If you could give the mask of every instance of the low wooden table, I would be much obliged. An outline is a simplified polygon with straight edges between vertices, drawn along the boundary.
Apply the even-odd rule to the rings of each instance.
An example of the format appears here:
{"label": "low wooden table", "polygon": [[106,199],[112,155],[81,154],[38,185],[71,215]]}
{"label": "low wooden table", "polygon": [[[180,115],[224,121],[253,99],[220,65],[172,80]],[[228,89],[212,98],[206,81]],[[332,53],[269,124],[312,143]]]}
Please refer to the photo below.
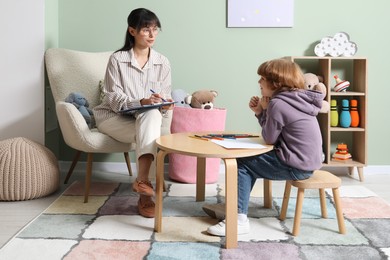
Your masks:
{"label": "low wooden table", "polygon": [[[257,139],[267,148],[261,149],[227,149],[210,141],[201,140],[188,137],[196,134],[201,135],[205,133],[177,133],[163,136],[162,136],[155,141],[159,149],[157,156],[156,165],[157,169],[156,180],[156,197],[155,220],[155,232],[162,232],[163,185],[164,181],[164,159],[167,154],[174,153],[197,157],[196,201],[205,201],[205,188],[206,158],[220,158],[224,161],[225,167],[225,179],[226,229],[226,248],[237,248],[237,242],[237,165],[236,158],[247,157],[265,153],[273,149],[273,145],[266,145],[261,137]],[[271,196],[270,181],[265,180],[265,192],[264,203],[265,207],[270,207],[272,198]]]}

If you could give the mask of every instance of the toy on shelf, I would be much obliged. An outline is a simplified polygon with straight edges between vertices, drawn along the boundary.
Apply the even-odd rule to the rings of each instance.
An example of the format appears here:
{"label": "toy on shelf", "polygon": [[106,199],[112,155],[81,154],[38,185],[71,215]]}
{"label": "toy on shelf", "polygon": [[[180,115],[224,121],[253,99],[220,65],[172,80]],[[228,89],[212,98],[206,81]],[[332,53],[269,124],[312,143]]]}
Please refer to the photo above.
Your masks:
{"label": "toy on shelf", "polygon": [[339,122],[340,120],[340,126],[346,128],[350,127],[351,123],[351,115],[349,111],[349,102],[347,99],[343,99],[342,102],[342,109],[340,113]]}
{"label": "toy on shelf", "polygon": [[359,125],[359,115],[357,107],[357,101],[356,99],[352,99],[351,101],[350,99],[350,107],[351,123],[351,127],[358,127]]}
{"label": "toy on shelf", "polygon": [[350,86],[350,82],[345,80],[341,80],[338,76],[339,75],[335,75],[334,77],[336,81],[336,85],[335,85],[333,90],[336,92],[345,92],[348,87]]}
{"label": "toy on shelf", "polygon": [[332,127],[337,127],[338,125],[339,118],[337,106],[337,100],[333,99],[331,101],[331,108],[330,112],[331,124]]}
{"label": "toy on shelf", "polygon": [[341,143],[337,145],[336,151],[332,156],[332,160],[337,161],[344,162],[348,162],[352,160],[352,156],[351,155],[348,151],[347,144]]}
{"label": "toy on shelf", "polygon": [[[313,73],[306,73],[304,74],[305,84],[305,89],[312,90],[320,92],[325,95],[324,96],[324,100],[327,93],[327,89],[324,83],[323,82],[323,77],[315,74]],[[325,100],[322,101],[322,106],[320,112],[321,113],[328,113],[328,112],[330,108],[329,102]]]}

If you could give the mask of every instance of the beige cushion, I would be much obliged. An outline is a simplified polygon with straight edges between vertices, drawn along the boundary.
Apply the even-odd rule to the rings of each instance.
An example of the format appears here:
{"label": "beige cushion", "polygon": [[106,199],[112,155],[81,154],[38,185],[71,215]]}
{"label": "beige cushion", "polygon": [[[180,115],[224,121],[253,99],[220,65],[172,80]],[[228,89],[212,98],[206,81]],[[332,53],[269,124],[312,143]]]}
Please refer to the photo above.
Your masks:
{"label": "beige cushion", "polygon": [[51,194],[59,188],[59,171],[57,159],[51,151],[43,145],[22,137],[17,137],[0,141],[0,201],[14,201],[34,199]]}

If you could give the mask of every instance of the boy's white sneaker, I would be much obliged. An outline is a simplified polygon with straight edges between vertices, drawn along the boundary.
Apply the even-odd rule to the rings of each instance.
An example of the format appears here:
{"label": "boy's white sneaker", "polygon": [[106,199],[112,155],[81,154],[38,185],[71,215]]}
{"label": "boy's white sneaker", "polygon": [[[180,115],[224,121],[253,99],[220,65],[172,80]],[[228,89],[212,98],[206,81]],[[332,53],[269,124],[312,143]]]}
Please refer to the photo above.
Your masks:
{"label": "boy's white sneaker", "polygon": [[[212,235],[219,236],[225,236],[226,226],[225,219],[217,224],[209,227],[207,230],[208,233]],[[250,226],[248,218],[246,221],[242,222],[238,222],[238,226],[237,233],[239,235],[241,235],[250,233]]]}

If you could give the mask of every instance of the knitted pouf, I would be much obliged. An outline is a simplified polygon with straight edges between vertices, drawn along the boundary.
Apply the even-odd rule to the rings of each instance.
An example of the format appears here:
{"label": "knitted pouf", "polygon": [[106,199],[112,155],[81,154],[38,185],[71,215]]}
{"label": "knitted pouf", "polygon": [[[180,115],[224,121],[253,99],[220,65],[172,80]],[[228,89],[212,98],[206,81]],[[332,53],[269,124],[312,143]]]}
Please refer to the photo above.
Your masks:
{"label": "knitted pouf", "polygon": [[17,137],[0,141],[0,201],[14,201],[34,199],[45,196],[52,193],[58,189],[59,185],[59,172],[58,161],[52,152],[47,148],[40,144],[25,138]]}

